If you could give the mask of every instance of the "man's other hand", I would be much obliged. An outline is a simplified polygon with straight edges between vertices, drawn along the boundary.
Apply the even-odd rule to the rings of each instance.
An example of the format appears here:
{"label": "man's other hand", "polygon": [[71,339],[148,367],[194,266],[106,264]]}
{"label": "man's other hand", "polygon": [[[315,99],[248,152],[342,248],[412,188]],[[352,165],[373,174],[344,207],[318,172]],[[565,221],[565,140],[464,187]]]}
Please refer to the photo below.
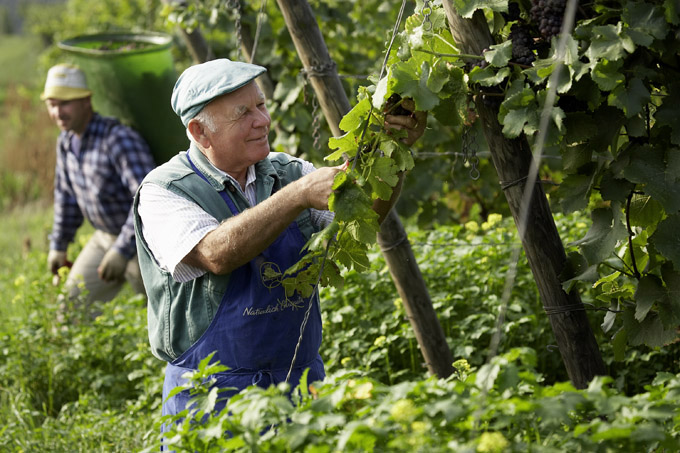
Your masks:
{"label": "man's other hand", "polygon": [[50,250],[47,257],[48,265],[48,269],[52,274],[57,275],[59,268],[60,268],[66,265],[67,261],[66,259],[67,255],[66,251]]}
{"label": "man's other hand", "polygon": [[128,259],[115,249],[111,248],[105,254],[98,268],[98,273],[101,279],[105,281],[115,281],[123,279],[128,261]]}
{"label": "man's other hand", "polygon": [[410,115],[393,115],[389,114],[385,116],[385,130],[405,130],[407,133],[407,137],[402,138],[402,142],[408,146],[410,146],[417,141],[424,132],[427,124],[427,112],[421,111],[415,111],[415,104],[413,100],[407,98],[402,101],[401,107],[413,113]]}

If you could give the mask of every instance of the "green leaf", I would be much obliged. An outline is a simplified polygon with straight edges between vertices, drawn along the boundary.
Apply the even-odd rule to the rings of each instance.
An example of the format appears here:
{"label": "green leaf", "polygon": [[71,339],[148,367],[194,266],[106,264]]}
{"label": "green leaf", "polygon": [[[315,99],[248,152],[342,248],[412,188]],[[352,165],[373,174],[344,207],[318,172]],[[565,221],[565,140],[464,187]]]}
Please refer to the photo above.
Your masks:
{"label": "green leaf", "polygon": [[658,305],[660,314],[665,326],[669,327],[680,324],[680,272],[673,269],[672,263],[666,262],[661,266],[661,273],[663,281],[665,285],[665,296],[663,301]]}
{"label": "green leaf", "polygon": [[339,137],[330,137],[328,143],[328,148],[335,151],[323,158],[327,161],[334,162],[344,158],[345,153],[350,158],[355,156],[358,151],[358,139],[353,130]]}
{"label": "green leaf", "polygon": [[605,171],[600,182],[600,192],[603,200],[617,201],[623,203],[627,198],[630,192],[634,189],[635,185],[625,179],[616,178],[614,174],[609,171]]}
{"label": "green leaf", "polygon": [[460,16],[467,19],[471,18],[474,12],[478,9],[488,8],[494,11],[502,12],[506,12],[508,8],[508,0],[453,0],[453,4]]}
{"label": "green leaf", "polygon": [[573,242],[568,245],[575,245],[580,247],[589,264],[596,264],[611,256],[615,249],[618,242],[626,237],[627,233],[625,226],[621,222],[620,217],[621,215],[620,210],[615,208],[619,204],[613,204],[613,208],[601,208],[595,209],[592,213],[592,225],[585,237],[577,241]]}
{"label": "green leaf", "polygon": [[628,340],[627,334],[625,328],[621,327],[617,332],[612,339],[612,343],[614,355],[614,359],[617,361],[623,361],[625,358],[626,345]]}
{"label": "green leaf", "polygon": [[665,12],[665,17],[667,22],[673,25],[680,25],[680,3],[677,2],[677,0],[665,0],[663,9]]}
{"label": "green leaf", "polygon": [[627,88],[622,84],[617,86],[608,96],[608,104],[620,108],[628,118],[638,114],[650,100],[650,92],[639,78],[634,78],[629,82]]}
{"label": "green leaf", "polygon": [[660,203],[669,214],[680,210],[680,153],[678,149],[664,149],[645,145],[630,147],[630,160],[624,170],[624,176],[629,180],[637,184],[643,184],[645,193],[650,195]]}
{"label": "green leaf", "polygon": [[661,281],[656,275],[646,275],[641,278],[638,284],[635,295],[636,302],[635,315],[635,319],[640,322],[644,320],[654,303],[661,300],[666,295]]}
{"label": "green leaf", "polygon": [[592,69],[591,76],[602,91],[610,91],[625,82],[625,77],[621,72],[621,68],[623,64],[623,61],[600,60]]}
{"label": "green leaf", "polygon": [[593,283],[598,280],[599,275],[597,271],[597,265],[589,265],[583,256],[576,252],[570,252],[567,257],[567,260],[564,268],[560,274],[560,279],[563,280],[562,285],[564,291],[569,294],[578,282],[586,282]]}
{"label": "green leaf", "polygon": [[478,83],[483,86],[495,86],[501,83],[509,76],[511,72],[510,68],[506,67],[502,68],[496,72],[492,67],[488,66],[485,68],[475,67],[469,72],[470,81],[474,83]]}
{"label": "green leaf", "polygon": [[538,122],[538,117],[535,110],[536,109],[528,108],[514,109],[510,110],[502,117],[503,133],[508,139],[517,138],[523,131],[526,125],[529,124],[535,127]]}
{"label": "green leaf", "polygon": [[402,97],[409,97],[413,99],[417,110],[428,111],[434,108],[439,102],[439,97],[436,93],[432,91],[428,85],[430,73],[430,67],[428,63],[424,61],[418,68],[413,60],[409,60],[408,62],[395,64],[392,68],[391,75],[394,81],[392,88],[394,92],[400,93]]}
{"label": "green leaf", "polygon": [[642,38],[642,42],[637,43],[643,46],[651,46],[653,39],[663,40],[668,32],[668,25],[664,16],[664,11],[660,8],[649,3],[630,1],[623,10],[622,17],[630,29],[638,33],[638,39]]}
{"label": "green leaf", "polygon": [[663,219],[664,213],[662,205],[656,200],[650,196],[635,194],[631,202],[629,215],[631,226],[637,226],[644,227],[650,235],[655,231],[658,223]]}
{"label": "green leaf", "polygon": [[659,224],[656,230],[650,239],[650,241],[661,254],[672,262],[676,270],[680,270],[680,214],[677,213],[669,216]]}
{"label": "green leaf", "polygon": [[344,131],[351,131],[360,127],[365,119],[366,119],[371,108],[371,104],[368,98],[364,98],[353,107],[342,119],[339,124],[339,127]]}
{"label": "green leaf", "polygon": [[[580,145],[570,146],[562,149],[562,162],[563,170],[567,173],[576,173],[579,169],[585,165],[592,165],[592,149],[589,143],[585,143]],[[584,125],[587,123],[592,124],[592,119],[589,123],[584,119]],[[567,116],[567,122],[569,122],[569,116]]]}
{"label": "green leaf", "polygon": [[680,83],[669,84],[668,90],[669,91],[667,96],[662,98],[662,105],[658,107],[654,115],[654,117],[658,126],[664,125],[671,128],[671,144],[680,145],[680,125],[678,121],[678,116],[680,116]]}
{"label": "green leaf", "polygon": [[636,346],[644,344],[650,347],[661,347],[666,345],[677,338],[676,327],[665,329],[657,313],[650,313],[642,322],[638,322],[635,318],[632,310],[626,310],[623,314],[624,324],[630,345]]}
{"label": "green leaf", "polygon": [[632,53],[635,49],[635,45],[631,39],[622,33],[623,26],[620,21],[617,25],[613,24],[593,27],[591,31],[590,45],[586,51],[586,55],[591,62],[602,60],[613,62],[620,60],[624,57],[626,53]]}
{"label": "green leaf", "polygon": [[503,67],[507,66],[508,62],[512,57],[512,42],[509,40],[499,44],[490,46],[490,50],[487,50],[483,55],[486,61],[492,66],[499,67]]}
{"label": "green leaf", "polygon": [[573,212],[583,210],[587,206],[590,192],[592,188],[593,175],[579,174],[574,174],[566,176],[560,185],[557,191],[557,195],[560,200],[560,206],[565,213]]}

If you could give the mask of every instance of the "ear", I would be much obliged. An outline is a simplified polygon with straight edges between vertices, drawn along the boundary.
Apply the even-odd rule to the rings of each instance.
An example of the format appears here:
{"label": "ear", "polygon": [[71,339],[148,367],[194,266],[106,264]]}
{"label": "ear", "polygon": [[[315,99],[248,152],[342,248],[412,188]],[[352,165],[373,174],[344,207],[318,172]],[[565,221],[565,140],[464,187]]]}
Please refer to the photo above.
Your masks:
{"label": "ear", "polygon": [[210,148],[210,140],[206,133],[206,129],[199,121],[195,119],[191,119],[187,125],[187,129],[189,133],[198,144],[205,148]]}

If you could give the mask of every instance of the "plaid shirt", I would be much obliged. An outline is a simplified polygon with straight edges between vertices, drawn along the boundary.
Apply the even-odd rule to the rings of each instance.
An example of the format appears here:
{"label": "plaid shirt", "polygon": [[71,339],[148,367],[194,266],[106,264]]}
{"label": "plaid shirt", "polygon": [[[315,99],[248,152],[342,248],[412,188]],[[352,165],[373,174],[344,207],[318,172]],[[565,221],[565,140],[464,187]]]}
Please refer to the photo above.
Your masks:
{"label": "plaid shirt", "polygon": [[130,259],[136,254],[136,250],[132,204],[134,195],[142,180],[155,165],[148,146],[142,137],[135,131],[113,118],[103,117],[95,113],[82,136],[79,151],[73,149],[73,132],[62,130],[57,142],[54,199],[54,220],[49,249],[66,250],[85,218],[97,229],[118,236],[113,247]]}

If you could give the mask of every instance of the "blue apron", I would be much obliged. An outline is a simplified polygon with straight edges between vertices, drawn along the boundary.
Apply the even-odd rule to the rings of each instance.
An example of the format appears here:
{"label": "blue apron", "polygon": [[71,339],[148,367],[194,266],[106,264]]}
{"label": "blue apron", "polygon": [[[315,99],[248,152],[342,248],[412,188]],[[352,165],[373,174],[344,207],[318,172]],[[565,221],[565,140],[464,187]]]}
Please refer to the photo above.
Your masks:
{"label": "blue apron", "polygon": [[[214,376],[218,388],[235,387],[235,390],[220,393],[220,398],[226,398],[251,385],[257,385],[264,388],[285,381],[298,341],[302,322],[309,304],[313,304],[289,381],[292,388],[297,385],[303,371],[310,367],[308,376],[309,382],[323,379],[325,375],[323,363],[318,351],[321,343],[321,319],[317,293],[305,299],[296,294],[286,299],[284,288],[279,282],[266,281],[262,273],[268,266],[283,271],[298,261],[306,240],[294,221],[270,246],[254,259],[231,273],[229,282],[214,319],[199,340],[175,360],[167,365],[163,391],[163,415],[176,415],[185,409],[190,397],[187,389],[166,401],[167,396],[172,389],[187,382],[180,377],[186,372],[196,370],[201,360],[216,350],[213,360],[231,368]],[[219,193],[227,204],[233,215],[239,215],[238,209],[225,190]],[[227,402],[223,401],[217,405],[216,410],[222,410]],[[189,160],[196,173],[206,179],[193,163]]]}

